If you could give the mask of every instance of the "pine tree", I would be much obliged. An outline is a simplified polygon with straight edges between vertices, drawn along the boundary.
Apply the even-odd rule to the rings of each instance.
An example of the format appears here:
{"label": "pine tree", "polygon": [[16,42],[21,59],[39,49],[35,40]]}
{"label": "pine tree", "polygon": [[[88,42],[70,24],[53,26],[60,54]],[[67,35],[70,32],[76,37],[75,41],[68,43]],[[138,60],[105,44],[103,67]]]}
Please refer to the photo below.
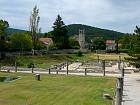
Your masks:
{"label": "pine tree", "polygon": [[61,19],[60,15],[58,15],[56,20],[53,25],[54,25],[53,28],[54,29],[52,33],[53,35],[52,36],[55,46],[59,49],[65,49],[69,47],[68,43],[68,39],[67,32],[68,32],[66,28],[66,26],[62,20],[62,17]]}
{"label": "pine tree", "polygon": [[136,38],[135,43],[133,45],[133,49],[130,49],[129,53],[127,54],[131,57],[126,58],[126,60],[128,60],[130,64],[135,66],[136,68],[140,68],[140,29],[137,25],[136,28],[134,32],[136,32],[134,34]]}

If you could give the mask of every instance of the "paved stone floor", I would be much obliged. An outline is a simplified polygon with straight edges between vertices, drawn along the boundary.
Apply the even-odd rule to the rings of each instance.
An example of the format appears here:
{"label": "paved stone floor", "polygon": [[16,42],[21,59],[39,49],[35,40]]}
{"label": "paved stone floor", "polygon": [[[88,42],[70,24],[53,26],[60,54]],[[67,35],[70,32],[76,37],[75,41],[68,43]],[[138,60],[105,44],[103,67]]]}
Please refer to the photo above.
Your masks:
{"label": "paved stone floor", "polygon": [[123,100],[123,104],[121,105],[140,105],[140,74],[128,74],[130,75],[125,75],[124,82],[124,91]]}

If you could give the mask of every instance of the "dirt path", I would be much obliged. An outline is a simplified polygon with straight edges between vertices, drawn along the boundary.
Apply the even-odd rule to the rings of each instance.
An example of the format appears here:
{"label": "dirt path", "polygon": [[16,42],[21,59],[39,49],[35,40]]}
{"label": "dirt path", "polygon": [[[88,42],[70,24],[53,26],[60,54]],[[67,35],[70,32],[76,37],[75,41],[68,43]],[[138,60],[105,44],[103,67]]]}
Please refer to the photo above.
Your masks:
{"label": "dirt path", "polygon": [[123,104],[121,105],[140,105],[140,74],[132,74],[128,75],[125,75],[124,80],[124,89]]}

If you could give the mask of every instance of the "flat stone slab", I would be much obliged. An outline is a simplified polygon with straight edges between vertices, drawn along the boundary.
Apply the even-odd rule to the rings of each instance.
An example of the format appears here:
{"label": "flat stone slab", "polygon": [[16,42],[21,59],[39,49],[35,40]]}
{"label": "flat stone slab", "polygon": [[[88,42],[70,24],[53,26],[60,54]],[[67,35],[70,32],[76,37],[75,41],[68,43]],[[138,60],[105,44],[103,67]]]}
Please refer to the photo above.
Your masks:
{"label": "flat stone slab", "polygon": [[140,105],[140,74],[127,74],[129,75],[125,75],[124,82],[124,91],[123,94],[124,92],[123,100],[123,104],[121,105]]}

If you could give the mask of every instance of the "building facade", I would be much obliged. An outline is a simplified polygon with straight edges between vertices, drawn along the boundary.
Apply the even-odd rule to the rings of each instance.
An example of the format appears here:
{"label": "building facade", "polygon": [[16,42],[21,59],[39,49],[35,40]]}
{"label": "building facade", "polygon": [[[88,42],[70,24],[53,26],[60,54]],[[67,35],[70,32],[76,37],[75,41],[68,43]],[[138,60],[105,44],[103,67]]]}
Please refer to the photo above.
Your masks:
{"label": "building facade", "polygon": [[116,48],[116,44],[115,40],[106,40],[106,50],[115,50]]}

